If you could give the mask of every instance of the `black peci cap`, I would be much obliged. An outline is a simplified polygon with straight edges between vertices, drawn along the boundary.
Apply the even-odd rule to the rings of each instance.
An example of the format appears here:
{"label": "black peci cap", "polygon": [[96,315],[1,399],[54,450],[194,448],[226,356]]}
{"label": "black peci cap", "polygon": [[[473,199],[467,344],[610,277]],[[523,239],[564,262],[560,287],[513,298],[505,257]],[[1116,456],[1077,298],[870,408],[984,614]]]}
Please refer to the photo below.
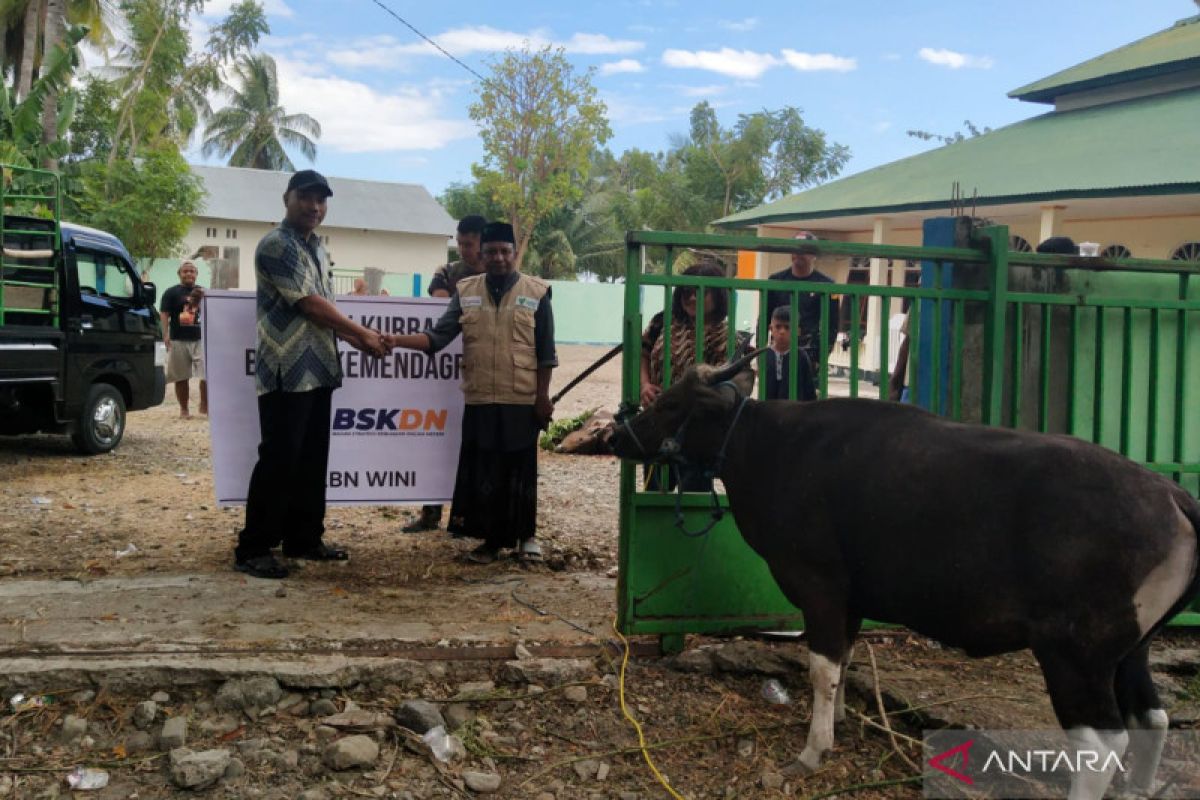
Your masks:
{"label": "black peci cap", "polygon": [[513,227],[510,224],[502,222],[491,222],[484,226],[481,238],[481,243],[496,242],[506,242],[515,245],[515,239]]}
{"label": "black peci cap", "polygon": [[332,196],[333,192],[324,176],[315,170],[308,169],[295,172],[288,182],[286,191],[322,189],[326,197]]}

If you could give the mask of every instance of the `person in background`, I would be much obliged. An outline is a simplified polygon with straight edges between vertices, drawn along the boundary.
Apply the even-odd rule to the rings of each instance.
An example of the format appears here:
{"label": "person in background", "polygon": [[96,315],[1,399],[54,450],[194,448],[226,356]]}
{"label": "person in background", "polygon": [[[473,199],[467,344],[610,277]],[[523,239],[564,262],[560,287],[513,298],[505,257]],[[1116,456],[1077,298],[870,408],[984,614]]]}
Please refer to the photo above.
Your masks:
{"label": "person in background", "polygon": [[[724,289],[709,289],[704,292],[704,331],[701,345],[697,348],[696,335],[697,289],[690,287],[678,287],[672,294],[672,317],[670,331],[664,331],[664,315],[661,311],[653,316],[643,333],[640,369],[641,386],[640,397],[642,407],[646,408],[653,404],[668,386],[664,386],[666,353],[670,352],[671,384],[676,383],[690,367],[698,363],[720,365],[726,361],[729,332],[727,320],[728,306],[728,292]],[[724,269],[713,260],[706,260],[686,268],[681,274],[687,276],[726,277]],[[708,491],[712,484],[701,475],[683,472],[683,491]],[[659,467],[648,470],[647,489],[659,488]],[[668,488],[673,488],[676,481],[675,468],[671,466],[668,470]]]}
{"label": "person in background", "polygon": [[466,401],[458,466],[448,531],[484,541],[467,555],[470,561],[481,564],[494,562],[503,548],[514,548],[518,559],[540,559],[543,550],[535,539],[537,502],[537,433],[551,422],[554,407],[549,397],[550,376],[557,363],[550,284],[517,271],[514,231],[509,223],[491,222],[484,228],[481,238],[485,274],[461,278],[443,316],[429,332],[400,334],[384,337],[389,347],[401,347],[432,353],[441,350],[461,332],[463,337],[463,389]]}
{"label": "person in background", "polygon": [[364,278],[359,277],[354,279],[351,295],[356,296],[364,296],[368,295],[367,283]]}
{"label": "person in background", "polygon": [[1054,236],[1044,240],[1036,247],[1036,252],[1048,254],[1079,255],[1079,248],[1070,237],[1060,236]]}
{"label": "person in background", "polygon": [[388,352],[381,334],[349,319],[336,308],[328,275],[329,258],[314,230],[324,221],[332,191],[325,177],[312,169],[292,174],[283,197],[286,218],[260,241],[255,252],[257,331],[255,374],[260,432],[258,458],[249,482],[244,522],[235,551],[235,569],[257,578],[284,579],[290,571],[273,556],[272,549],[281,543],[284,557],[318,561],[346,561],[348,551],[323,542],[332,393],[341,383],[342,371],[337,349],[338,336],[368,355],[383,356]]}
{"label": "person in background", "polygon": [[[831,294],[826,296],[804,291],[798,297],[799,329],[802,335],[801,345],[805,350],[815,371],[821,368],[828,353],[820,353],[820,341],[822,317],[829,319],[828,346],[831,351],[838,334],[839,304],[837,297]],[[809,283],[834,283],[833,279],[815,268],[817,255],[796,252],[792,254],[790,268],[769,275],[769,280],[786,281],[799,281]],[[777,307],[785,306],[790,308],[791,291],[773,291],[768,293],[767,308],[768,319]],[[808,231],[801,231],[792,238],[801,241],[817,241],[818,237]]]}
{"label": "person in background", "polygon": [[[453,294],[460,279],[482,273],[484,269],[481,253],[481,236],[487,220],[478,215],[468,215],[458,222],[456,233],[456,244],[460,259],[437,268],[427,290],[432,297],[449,297]],[[444,508],[438,504],[430,504],[422,507],[418,517],[400,529],[406,533],[415,533],[439,528]]]}
{"label": "person in background", "polygon": [[[767,400],[789,400],[790,366],[790,307],[782,306],[773,310],[769,325],[770,348],[767,352],[767,361],[765,379]],[[802,347],[798,347],[795,360],[799,367],[797,371],[797,390],[796,399],[800,401],[813,401],[817,399],[813,376],[813,371],[807,353]]]}
{"label": "person in background", "polygon": [[198,414],[207,415],[207,387],[201,337],[201,328],[198,311],[189,315],[186,322],[181,318],[190,295],[197,287],[198,269],[192,260],[184,260],[178,269],[179,284],[164,291],[160,307],[163,339],[168,353],[166,368],[166,381],[173,384],[182,419],[190,419],[190,378],[198,378],[200,397]]}

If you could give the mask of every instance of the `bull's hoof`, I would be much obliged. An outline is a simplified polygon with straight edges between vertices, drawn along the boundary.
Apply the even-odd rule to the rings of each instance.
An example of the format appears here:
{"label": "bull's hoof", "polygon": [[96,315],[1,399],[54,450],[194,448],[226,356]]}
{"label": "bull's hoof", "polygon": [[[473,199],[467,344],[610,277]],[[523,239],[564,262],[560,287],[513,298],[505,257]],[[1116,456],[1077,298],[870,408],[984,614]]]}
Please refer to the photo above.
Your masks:
{"label": "bull's hoof", "polygon": [[805,749],[801,754],[797,760],[788,765],[782,770],[782,774],[786,777],[796,777],[806,775],[815,771],[819,768],[821,759],[821,754]]}

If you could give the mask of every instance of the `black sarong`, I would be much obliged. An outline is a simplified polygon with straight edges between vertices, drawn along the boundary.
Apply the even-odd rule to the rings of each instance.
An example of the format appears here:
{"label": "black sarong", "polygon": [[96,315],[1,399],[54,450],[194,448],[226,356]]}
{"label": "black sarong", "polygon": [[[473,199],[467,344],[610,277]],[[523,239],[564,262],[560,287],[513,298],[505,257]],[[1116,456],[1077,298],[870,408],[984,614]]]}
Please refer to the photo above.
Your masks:
{"label": "black sarong", "polygon": [[537,483],[537,435],[539,430],[532,406],[504,405],[468,405],[464,411],[463,432],[448,531],[456,535],[482,539],[493,548],[516,547],[520,541],[534,537],[536,525]]}

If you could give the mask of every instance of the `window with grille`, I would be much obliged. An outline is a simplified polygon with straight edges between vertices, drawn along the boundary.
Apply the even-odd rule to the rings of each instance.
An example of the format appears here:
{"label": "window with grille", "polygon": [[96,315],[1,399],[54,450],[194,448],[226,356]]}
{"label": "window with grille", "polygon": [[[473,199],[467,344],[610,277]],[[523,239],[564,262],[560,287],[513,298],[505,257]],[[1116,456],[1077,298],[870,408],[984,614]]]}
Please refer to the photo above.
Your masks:
{"label": "window with grille", "polygon": [[1025,253],[1033,252],[1033,248],[1026,239],[1018,235],[1010,235],[1009,240],[1009,245],[1010,251]]}
{"label": "window with grille", "polygon": [[1176,249],[1171,257],[1174,260],[1194,262],[1200,263],[1200,241],[1194,241],[1185,243]]}
{"label": "window with grille", "polygon": [[1121,244],[1110,244],[1101,251],[1100,256],[1104,258],[1128,258],[1132,257],[1131,251],[1125,246]]}

